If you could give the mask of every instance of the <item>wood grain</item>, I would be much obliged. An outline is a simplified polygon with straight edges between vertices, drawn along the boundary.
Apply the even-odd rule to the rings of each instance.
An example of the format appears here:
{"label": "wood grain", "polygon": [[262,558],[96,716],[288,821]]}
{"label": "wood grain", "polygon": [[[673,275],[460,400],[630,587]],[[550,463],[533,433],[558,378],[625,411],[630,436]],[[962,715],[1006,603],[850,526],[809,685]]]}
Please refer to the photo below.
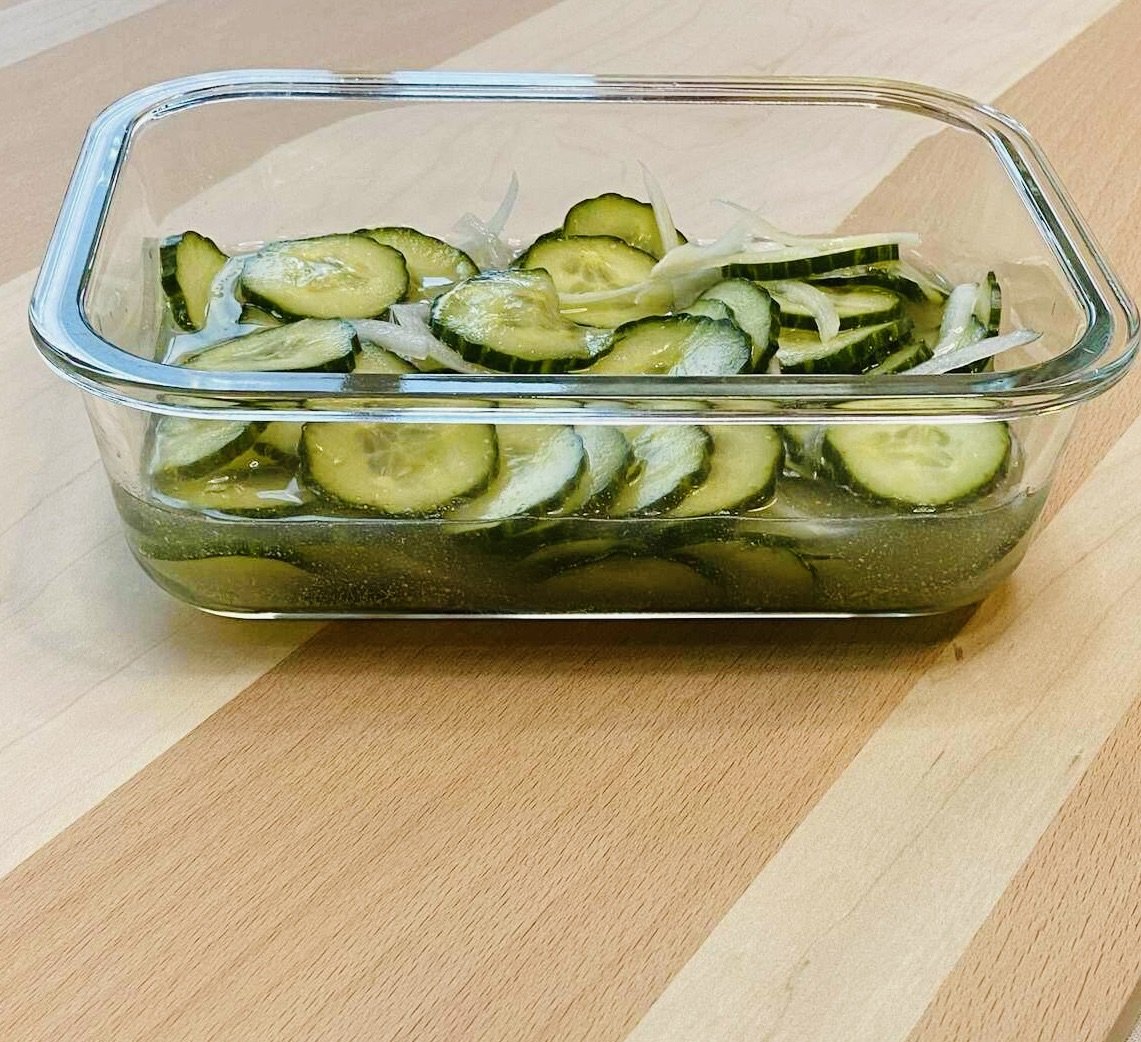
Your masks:
{"label": "wood grain", "polygon": [[[1136,1002],[1127,1002],[1141,980],[1141,704],[1139,700],[1120,724],[937,995],[908,1042],[957,1042],[962,1039],[1055,1042],[1122,1042],[1141,1013],[1141,988]],[[1136,628],[1128,651],[1137,654]],[[1110,1034],[1124,1007],[1125,1020]],[[1141,696],[1141,685],[1133,684],[1133,697]]]}
{"label": "wood grain", "polygon": [[[509,5],[486,0],[429,0],[407,6],[372,0],[339,0],[334,18],[319,5],[293,4],[285,16],[276,0],[173,0],[0,70],[0,122],[4,146],[0,151],[0,199],[20,199],[20,205],[4,211],[5,248],[0,254],[0,284],[24,273],[39,262],[87,125],[100,109],[128,91],[159,81],[212,68],[253,67],[325,67],[339,69],[415,68],[433,65],[548,6],[551,0],[517,0]],[[84,6],[103,8],[103,1],[82,0]],[[62,7],[71,0],[52,0]]]}
{"label": "wood grain", "polygon": [[[0,663],[14,680],[0,698],[0,874],[113,789],[313,631],[309,626],[261,631],[199,618],[147,585],[126,556],[77,395],[45,371],[28,347],[23,314],[30,274],[0,289],[0,432],[15,451],[8,459],[10,487],[0,512],[0,611],[12,616],[0,647]],[[262,34],[278,9],[261,0],[221,4],[210,0],[181,0],[130,19],[0,71],[0,120],[8,147],[0,152],[0,191],[22,203],[8,214],[1,269],[34,262],[85,121],[100,105],[135,85],[209,64],[321,63],[375,67],[379,53],[392,65],[422,65],[543,5],[489,9],[469,3],[459,18],[446,0],[421,5],[395,22],[368,16],[354,0],[328,20],[300,8],[289,15],[290,34]],[[688,33],[678,10],[643,0],[629,17],[655,27],[670,48],[683,37],[691,49],[685,66],[699,72],[746,68],[770,72],[873,72],[934,78],[951,87],[981,93],[1020,74],[1104,6],[1103,0],[1052,7],[1050,19],[1026,18],[1013,3],[1000,14],[1008,28],[1005,59],[963,65],[945,60],[978,34],[973,19],[994,26],[997,13],[978,2],[951,20],[931,1],[896,8],[887,20],[879,5],[846,7],[840,14],[822,0],[792,8],[781,3],[750,14],[750,32],[726,36]],[[457,65],[587,67],[598,54],[602,8],[574,2],[495,34],[449,60]],[[606,42],[605,56],[615,66],[669,72],[676,55],[667,47],[646,49],[644,31],[627,40],[623,51]],[[709,6],[711,23],[737,24],[732,0]],[[929,54],[931,24],[941,26],[937,53]],[[56,422],[52,439],[42,436],[45,414]],[[180,44],[188,37],[201,38],[192,52]],[[105,609],[88,622],[93,600]],[[894,33],[908,46],[883,43]],[[193,653],[200,646],[212,649],[209,659]]]}
{"label": "wood grain", "polygon": [[958,619],[864,625],[589,625],[397,624],[357,628],[352,643],[329,630],[280,671],[271,674],[0,883],[0,1038],[21,1042],[74,1032],[85,1040],[243,1038],[364,1038],[614,1039],[667,980],[678,956],[692,949],[882,720],[909,673],[924,666]]}
{"label": "wood grain", "polygon": [[16,4],[0,5],[0,67],[13,64],[161,4],[165,0],[22,0]]}
{"label": "wood grain", "polygon": [[[905,1037],[1112,730],[1141,694],[1141,650],[1136,621],[1141,611],[1141,490],[1130,478],[1141,462],[1140,419],[1033,544],[1015,582],[988,599],[789,838],[629,1037],[631,1042],[742,1042],[760,1037],[775,1042],[842,1037],[853,1042],[887,1042]],[[1121,932],[1103,940],[1111,948],[1130,939]],[[1033,1007],[1036,1001],[1024,995],[1020,1007]]]}
{"label": "wood grain", "polygon": [[[1014,585],[969,621],[819,625],[579,625],[405,624],[330,627],[0,883],[0,1039],[122,1040],[459,1038],[615,1040],[631,1029],[723,917],[778,957],[726,997],[726,1011],[750,989],[763,998],[747,1015],[764,1016],[772,989],[786,985],[787,1009],[770,1038],[902,1040],[1138,691],[1135,640],[1140,505],[1135,483],[1141,428],[1136,425],[1111,459],[1069,499]],[[714,72],[730,46],[758,63],[749,34],[694,39],[678,7],[644,0],[621,14],[662,28],[661,48],[599,38],[606,10],[592,0],[573,0],[467,55],[537,64],[680,61],[680,47]],[[26,503],[37,537],[7,547],[2,561],[18,576],[24,543],[71,554],[55,581],[18,602],[31,637],[17,660],[23,678],[98,660],[99,629],[75,645],[75,622],[119,572],[102,568],[100,543],[76,555],[77,517],[52,535],[35,500]],[[171,709],[153,684],[145,640],[139,657],[119,667],[122,698],[94,698],[80,717],[63,701],[41,726],[63,721],[51,744],[27,743],[20,768],[0,784],[14,808],[37,797],[42,760],[90,747],[89,773],[76,784],[88,799],[116,723],[149,706],[165,722]],[[822,53],[838,66],[883,48],[883,33],[822,35],[810,22],[772,62],[781,71],[853,71],[804,67]],[[1079,1004],[1109,999],[1128,971],[1130,931],[1058,933],[1112,968],[1072,993]],[[1084,12],[1060,3],[1039,19],[1010,15],[1020,55],[1036,53],[1079,25]],[[941,55],[966,53],[947,41],[998,16],[992,8],[938,22],[923,4],[896,11],[909,32],[935,34]],[[1065,872],[1093,813],[1112,823],[1102,801],[1132,784],[1115,774],[1070,798],[1074,838],[1054,861]],[[712,987],[644,1022],[635,1037],[660,1037],[690,1016],[717,1018],[708,1001],[742,971],[734,959]],[[1083,116],[1053,98],[1049,62],[1026,98],[1066,142]],[[1039,874],[1010,914],[1013,937],[1041,920]],[[180,658],[187,677],[202,666],[203,637],[156,655],[161,668]],[[20,728],[37,714],[38,683],[24,680],[24,697],[4,704]],[[716,24],[743,25],[740,6],[726,0],[702,10]],[[752,880],[762,925],[729,909]],[[1018,64],[990,57],[964,71],[1002,77]],[[1125,872],[1112,881],[1112,905],[1128,910],[1132,886]],[[1129,38],[1118,38],[1099,68],[1129,64]],[[971,1024],[950,993],[943,1022]],[[905,47],[899,68],[924,67],[924,53]],[[964,961],[961,989],[977,995],[977,976]],[[1033,1013],[1037,996],[1008,993]],[[83,503],[99,502],[81,473]],[[934,68],[953,82],[958,65]],[[100,733],[100,710],[117,707]],[[1073,487],[1093,463],[1083,456]]]}

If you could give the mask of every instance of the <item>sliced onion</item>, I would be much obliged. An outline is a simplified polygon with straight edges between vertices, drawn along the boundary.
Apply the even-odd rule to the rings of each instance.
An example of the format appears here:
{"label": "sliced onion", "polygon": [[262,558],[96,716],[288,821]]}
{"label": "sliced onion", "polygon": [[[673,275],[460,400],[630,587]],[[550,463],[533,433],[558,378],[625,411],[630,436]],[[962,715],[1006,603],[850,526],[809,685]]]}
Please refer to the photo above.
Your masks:
{"label": "sliced onion", "polygon": [[960,346],[968,331],[970,322],[973,317],[979,288],[978,283],[966,283],[955,286],[946,302],[940,327],[939,338],[933,349],[934,355],[938,356]]}
{"label": "sliced onion", "polygon": [[491,218],[487,223],[488,230],[497,237],[501,235],[515,205],[519,194],[519,181],[517,173],[513,171],[505,196]]}
{"label": "sliced onion", "polygon": [[731,227],[716,240],[708,243],[691,242],[679,244],[666,252],[650,272],[653,277],[665,277],[685,275],[723,265],[729,258],[739,254],[749,246],[751,239],[748,228],[740,222]]}
{"label": "sliced onion", "polygon": [[654,215],[662,247],[663,254],[680,244],[680,239],[663,191],[659,183],[646,165],[641,163],[644,183]]}
{"label": "sliced onion", "polygon": [[355,320],[351,323],[361,337],[373,342],[415,365],[429,360],[437,362],[457,372],[473,374],[491,373],[495,371],[469,362],[451,348],[436,338],[418,310],[418,305],[396,305],[391,309],[398,319],[396,323],[377,320]]}
{"label": "sliced onion", "polygon": [[1023,346],[1039,339],[1042,335],[1034,330],[1023,329],[998,336],[988,337],[981,340],[951,348],[905,371],[899,375],[912,375],[945,374],[952,370],[984,360],[1011,349]]}
{"label": "sliced onion", "polygon": [[774,281],[764,283],[779,296],[808,310],[816,324],[820,339],[826,341],[833,339],[839,332],[840,320],[837,310],[827,295],[817,288],[807,283],[795,281]]}
{"label": "sliced onion", "polygon": [[742,214],[742,221],[757,238],[786,246],[804,246],[826,252],[865,245],[914,245],[920,241],[919,234],[911,232],[883,233],[871,236],[863,235],[850,235],[842,236],[830,235],[808,236],[793,234],[780,229],[756,211],[730,200],[720,199],[716,201]]}

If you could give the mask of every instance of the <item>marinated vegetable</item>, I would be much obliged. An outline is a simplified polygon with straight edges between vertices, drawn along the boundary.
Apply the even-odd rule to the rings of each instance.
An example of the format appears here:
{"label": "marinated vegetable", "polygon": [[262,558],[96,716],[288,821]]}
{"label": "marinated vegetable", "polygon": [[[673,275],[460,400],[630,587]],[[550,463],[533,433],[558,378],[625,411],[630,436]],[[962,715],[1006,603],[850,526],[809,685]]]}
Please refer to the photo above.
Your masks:
{"label": "marinated vegetable", "polygon": [[[986,418],[952,422],[726,423],[691,399],[692,421],[627,425],[583,408],[580,422],[519,423],[491,408],[484,423],[344,422],[319,419],[252,423],[166,416],[151,421],[138,491],[119,490],[133,548],[157,581],[216,610],[304,612],[655,611],[929,611],[967,603],[1016,562],[1042,500],[1019,486],[1019,438],[1007,424]],[[733,379],[748,372],[879,378],[991,366],[993,354],[1033,339],[1024,329],[1003,332],[1003,294],[995,272],[957,286],[901,252],[916,241],[906,234],[806,237],[781,234],[753,214],[713,240],[687,240],[677,230],[658,186],[647,179],[649,202],[610,192],[571,204],[558,228],[527,242],[503,240],[504,210],[487,225],[468,214],[456,242],[399,224],[272,243],[231,256],[205,235],[190,230],[161,244],[159,278],[168,303],[169,335],[160,354],[173,364],[218,372],[340,372],[390,388],[423,372],[580,374],[599,379],[638,377]]]}

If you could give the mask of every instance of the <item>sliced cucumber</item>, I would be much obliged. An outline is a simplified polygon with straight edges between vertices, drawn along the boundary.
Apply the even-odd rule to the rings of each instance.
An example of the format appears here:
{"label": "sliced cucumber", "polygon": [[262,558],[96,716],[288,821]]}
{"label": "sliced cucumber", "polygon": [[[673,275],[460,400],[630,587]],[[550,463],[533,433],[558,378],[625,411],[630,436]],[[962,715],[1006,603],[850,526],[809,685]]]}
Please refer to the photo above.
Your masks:
{"label": "sliced cucumber", "polygon": [[[808,283],[811,287],[824,295],[835,310],[842,330],[895,321],[904,317],[904,301],[898,294],[889,289],[868,285],[834,287]],[[816,316],[800,303],[790,299],[777,284],[767,286],[779,306],[782,329],[816,329]]]}
{"label": "sliced cucumber", "polygon": [[709,469],[705,480],[668,512],[672,517],[697,517],[753,508],[771,500],[783,465],[784,447],[780,436],[773,427],[757,424],[722,424],[705,427],[712,443]]}
{"label": "sliced cucumber", "polygon": [[495,477],[498,458],[495,428],[489,425],[455,424],[314,422],[305,424],[300,447],[304,479],[324,498],[388,516],[434,516],[460,502],[482,492]]}
{"label": "sliced cucumber", "polygon": [[560,314],[558,295],[550,275],[544,270],[515,270],[490,272],[470,278],[442,294],[433,303],[430,320],[433,333],[469,361],[507,372],[560,372],[585,363],[602,348],[607,338],[598,332],[573,323]]}
{"label": "sliced cucumber", "polygon": [[899,248],[897,244],[886,244],[862,246],[823,252],[809,248],[801,250],[782,251],[782,260],[766,262],[736,263],[726,265],[722,270],[727,278],[740,277],[756,281],[804,278],[858,265],[865,265],[898,260]]}
{"label": "sliced cucumber", "polygon": [[573,428],[549,425],[510,424],[498,426],[499,462],[497,474],[482,494],[452,511],[448,518],[461,522],[497,522],[515,517],[543,516],[556,510],[576,488],[587,463],[583,442]]}
{"label": "sliced cucumber", "polygon": [[410,300],[432,299],[451,285],[478,274],[479,268],[466,253],[442,240],[408,227],[392,226],[359,230],[356,234],[365,235],[382,244],[398,250],[404,258],[410,284],[405,296]]}
{"label": "sliced cucumber", "polygon": [[316,607],[313,598],[317,583],[316,577],[293,563],[278,559],[237,555],[227,555],[178,560],[161,560],[148,557],[141,558],[142,565],[163,588],[193,604],[210,609],[237,611],[312,610]]}
{"label": "sliced cucumber", "polygon": [[917,304],[941,304],[947,297],[949,290],[911,265],[900,260],[882,263],[861,265],[840,269],[809,277],[815,283],[840,287],[854,285],[877,286],[890,290]]}
{"label": "sliced cucumber", "polygon": [[616,193],[606,193],[596,197],[580,201],[570,208],[563,222],[562,233],[567,236],[613,236],[657,259],[665,252],[653,209],[650,204]]}
{"label": "sliced cucumber", "polygon": [[751,369],[756,372],[764,371],[777,348],[777,337],[780,329],[779,310],[774,300],[767,290],[753,282],[742,278],[721,280],[703,293],[700,300],[719,301],[729,306],[738,325],[750,336],[752,342]]}
{"label": "sliced cucumber", "polygon": [[304,371],[345,372],[352,369],[354,357],[360,346],[352,326],[342,321],[310,319],[246,334],[211,346],[180,360],[181,365],[202,370],[255,372]]}
{"label": "sliced cucumber", "polygon": [[[547,238],[536,242],[516,260],[515,266],[526,270],[543,269],[549,273],[561,298],[575,295],[604,293],[646,283],[655,264],[655,258],[612,235]],[[672,295],[664,283],[660,291],[635,294],[584,304],[562,300],[560,306],[564,314],[580,324],[608,328],[667,310],[672,302]]]}
{"label": "sliced cucumber", "polygon": [[681,314],[671,316],[646,318],[621,326],[614,331],[607,353],[588,367],[585,372],[601,375],[721,376],[739,373],[748,366],[752,353],[752,340],[737,324],[696,315]]}
{"label": "sliced cucumber", "polygon": [[415,366],[384,348],[368,340],[361,340],[360,351],[356,356],[352,371],[357,373],[399,375],[414,373],[418,371]]}
{"label": "sliced cucumber", "polygon": [[247,300],[281,318],[367,318],[379,316],[391,305],[404,297],[409,285],[408,271],[402,254],[391,246],[383,245],[366,235],[346,235],[342,234],[271,243],[245,261],[241,278],[242,291]]}
{"label": "sliced cucumber", "polygon": [[865,375],[872,376],[904,372],[909,369],[931,358],[933,354],[931,346],[922,337],[914,337],[874,366],[866,371]]}
{"label": "sliced cucumber", "polygon": [[718,320],[732,322],[737,325],[732,309],[720,300],[700,299],[682,310],[681,313],[701,316]]}
{"label": "sliced cucumber", "polygon": [[556,512],[562,515],[589,512],[606,504],[616,492],[632,460],[631,450],[628,441],[619,429],[610,426],[584,425],[575,428],[586,454],[586,468],[578,484]]}
{"label": "sliced cucumber", "polygon": [[597,612],[690,612],[710,609],[717,601],[717,590],[708,580],[683,563],[649,557],[632,557],[615,554],[602,559],[580,565],[555,575],[533,588],[545,607],[582,613]]}
{"label": "sliced cucumber", "polygon": [[680,547],[673,556],[696,567],[703,573],[715,575],[725,591],[731,607],[741,610],[811,610],[814,604],[815,584],[813,572],[796,553],[786,548],[748,539],[712,540]]}
{"label": "sliced cucumber", "polygon": [[280,421],[267,423],[257,436],[254,446],[255,452],[269,460],[288,465],[295,465],[299,456],[299,448],[303,425],[299,423]]}
{"label": "sliced cucumber", "polygon": [[882,361],[904,340],[912,328],[909,320],[892,322],[843,331],[828,341],[822,341],[816,334],[800,330],[781,332],[776,359],[782,372],[799,373],[861,373]]}
{"label": "sliced cucumber", "polygon": [[613,517],[665,512],[676,505],[704,481],[710,467],[713,443],[707,431],[698,426],[679,426],[624,427],[623,432],[630,444],[633,460],[616,495],[609,504],[608,513]]}
{"label": "sliced cucumber", "polygon": [[[588,563],[601,560],[616,554],[635,555],[639,549],[615,535],[604,534],[554,541],[540,546],[524,559],[528,567],[541,575],[549,575]],[[557,522],[552,522],[561,532],[562,526]]]}
{"label": "sliced cucumber", "polygon": [[310,497],[299,487],[292,469],[266,461],[254,448],[250,451],[210,473],[193,477],[181,476],[167,478],[160,486],[164,496],[194,510],[250,517],[278,516],[297,511]]}
{"label": "sliced cucumber", "polygon": [[149,470],[159,483],[175,478],[186,478],[209,473],[244,453],[256,441],[258,426],[237,421],[205,420],[163,415],[155,421],[151,431]]}
{"label": "sliced cucumber", "polygon": [[205,322],[213,282],[229,258],[212,240],[194,231],[188,231],[167,239],[160,244],[159,253],[162,285],[175,323],[184,330],[194,331],[201,329]]}
{"label": "sliced cucumber", "polygon": [[869,423],[843,424],[827,429],[822,454],[840,481],[850,488],[874,498],[915,507],[942,507],[986,493],[1005,472],[1011,453],[1011,435],[1005,423],[989,421],[975,423],[937,424],[918,423],[910,424]]}
{"label": "sliced cucumber", "polygon": [[820,460],[820,453],[825,427],[813,424],[785,424],[780,429],[786,450],[786,460],[792,470],[809,477],[815,476]]}

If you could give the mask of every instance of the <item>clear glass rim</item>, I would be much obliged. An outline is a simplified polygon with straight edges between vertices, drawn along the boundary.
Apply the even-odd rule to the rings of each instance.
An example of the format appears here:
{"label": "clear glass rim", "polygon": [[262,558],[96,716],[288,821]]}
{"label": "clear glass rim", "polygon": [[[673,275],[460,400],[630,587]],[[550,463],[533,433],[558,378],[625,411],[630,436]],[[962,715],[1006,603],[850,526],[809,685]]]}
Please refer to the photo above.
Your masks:
{"label": "clear glass rim", "polygon": [[[799,422],[948,417],[948,398],[979,399],[963,418],[1011,418],[1063,409],[1102,392],[1122,376],[1138,350],[1138,312],[1035,141],[1017,121],[990,106],[932,87],[884,79],[643,77],[439,71],[344,74],[321,70],[247,69],[207,73],[158,83],[121,98],[94,119],[82,147],[29,305],[29,322],[38,349],[55,370],[90,393],[140,409],[261,420],[269,408],[280,419],[312,418],[306,400],[321,399],[321,419],[486,420],[485,409],[465,408],[465,399],[508,403],[496,422],[694,422],[694,406],[715,410],[716,422]],[[408,376],[301,373],[208,373],[142,359],[100,337],[85,318],[84,294],[116,184],[135,136],[147,125],[198,105],[245,99],[297,100],[302,98],[464,101],[656,102],[880,107],[912,112],[981,135],[1003,167],[1074,291],[1087,323],[1070,349],[1042,363],[1005,373],[920,376],[747,375],[710,379],[696,378],[419,374]],[[907,398],[907,408],[878,409],[878,400]],[[545,403],[528,409],[528,399]]]}

